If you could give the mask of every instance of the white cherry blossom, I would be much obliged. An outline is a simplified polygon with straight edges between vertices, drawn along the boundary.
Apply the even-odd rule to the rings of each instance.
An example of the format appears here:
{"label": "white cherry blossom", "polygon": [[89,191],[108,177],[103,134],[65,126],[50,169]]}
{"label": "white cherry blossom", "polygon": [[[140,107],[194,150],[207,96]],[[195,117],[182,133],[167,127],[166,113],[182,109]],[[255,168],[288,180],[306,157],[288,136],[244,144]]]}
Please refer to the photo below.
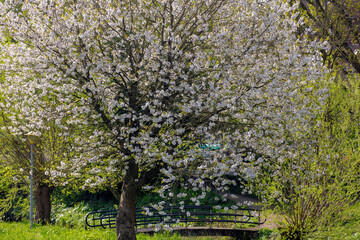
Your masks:
{"label": "white cherry blossom", "polygon": [[[89,179],[84,183],[93,186],[121,180],[123,184],[117,223],[118,239],[135,239],[135,231],[127,231],[126,223],[133,223],[137,193],[153,175],[164,174],[164,188],[161,195],[169,197],[167,186],[182,179],[190,181],[191,187],[206,193],[205,181],[210,180],[218,190],[226,190],[231,183],[225,175],[238,176],[241,181],[255,179],[262,166],[298,154],[298,142],[289,143],[285,136],[287,132],[302,134],[311,124],[311,114],[317,109],[302,103],[307,100],[295,92],[321,76],[323,72],[319,55],[320,43],[297,39],[295,33],[299,24],[292,15],[296,6],[290,6],[281,0],[258,1],[252,0],[162,0],[118,1],[114,0],[78,1],[56,0],[48,1],[26,0],[14,0],[0,3],[1,30],[14,40],[1,46],[1,68],[7,71],[6,80],[1,85],[1,92],[6,98],[2,104],[13,107],[5,109],[10,116],[14,107],[27,124],[16,126],[12,131],[17,134],[46,128],[45,119],[52,117],[60,128],[66,129],[70,126],[77,126],[83,133],[76,136],[78,153],[68,167],[74,173],[81,173],[85,167],[95,166],[88,174]],[[201,149],[204,145],[219,144],[220,150]],[[196,204],[203,196],[201,192],[194,200]],[[128,222],[120,220],[128,215]],[[176,194],[180,199],[186,195]]]}

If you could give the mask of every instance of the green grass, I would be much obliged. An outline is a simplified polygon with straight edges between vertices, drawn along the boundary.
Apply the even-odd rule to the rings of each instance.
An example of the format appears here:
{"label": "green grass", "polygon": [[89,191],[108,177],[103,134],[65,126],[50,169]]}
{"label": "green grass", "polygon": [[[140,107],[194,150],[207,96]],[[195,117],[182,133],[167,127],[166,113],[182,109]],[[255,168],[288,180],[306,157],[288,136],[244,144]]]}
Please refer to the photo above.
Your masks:
{"label": "green grass", "polygon": [[[30,229],[29,223],[19,222],[21,223],[14,223],[0,222],[0,239],[3,240],[71,240],[116,240],[116,235],[114,229],[110,230],[102,229],[88,229],[88,230],[76,228],[72,229],[61,226],[51,225],[43,226],[35,224],[34,225],[33,229]],[[232,238],[224,237],[181,237],[180,235],[171,233],[158,233],[152,236],[145,234],[138,234],[137,236],[138,240],[208,240],[227,240]]]}
{"label": "green grass", "polygon": [[312,240],[320,240],[324,239],[329,240],[360,240],[360,203],[358,203],[345,210],[342,215],[341,219],[334,223],[334,226],[327,229],[322,229],[313,234],[311,237]]}
{"label": "green grass", "polygon": [[[82,227],[78,227],[70,228],[58,225],[54,225],[42,226],[35,224],[33,229],[30,230],[30,226],[29,223],[19,222],[21,223],[12,223],[0,222],[0,239],[3,240],[73,240],[116,240],[116,235],[114,230],[107,230],[99,228],[86,230]],[[342,219],[335,222],[333,226],[326,229],[322,229],[316,232],[310,237],[307,239],[316,240],[360,240],[360,203],[358,203],[343,212]],[[182,237],[175,233],[158,233],[152,236],[144,234],[138,234],[137,236],[138,240],[228,240],[233,238],[225,237]],[[280,237],[276,230],[262,229],[260,240],[265,240],[269,239],[276,240],[280,239]]]}
{"label": "green grass", "polygon": [[5,240],[64,240],[81,240],[116,239],[116,235],[113,230],[93,229],[88,230],[82,229],[72,229],[60,226],[52,225],[42,226],[35,224],[32,230],[29,223],[10,223],[0,222],[0,239]]}

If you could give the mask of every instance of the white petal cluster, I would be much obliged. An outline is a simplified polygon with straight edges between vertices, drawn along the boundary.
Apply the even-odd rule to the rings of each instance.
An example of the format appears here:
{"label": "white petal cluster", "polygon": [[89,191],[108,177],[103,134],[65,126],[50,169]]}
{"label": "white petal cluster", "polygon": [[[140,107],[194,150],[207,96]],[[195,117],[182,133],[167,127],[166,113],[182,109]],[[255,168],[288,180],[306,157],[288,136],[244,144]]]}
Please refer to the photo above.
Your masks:
{"label": "white petal cluster", "polygon": [[[13,0],[0,3],[0,13],[1,31],[12,36],[13,42],[1,46],[1,68],[7,71],[6,79],[1,85],[1,92],[6,98],[2,104],[5,109],[10,105],[20,113],[20,118],[25,120],[25,125],[16,124],[13,133],[45,128],[43,119],[52,116],[60,128],[75,126],[83,130],[83,134],[75,136],[79,152],[84,153],[72,159],[74,174],[90,164],[98,165],[88,173],[95,178],[87,181],[89,185],[99,184],[105,181],[100,175],[127,172],[125,166],[129,159],[134,159],[139,168],[145,170],[154,167],[159,161],[163,162],[164,187],[186,175],[191,189],[206,192],[206,181],[210,180],[219,191],[225,190],[234,183],[223,176],[239,176],[243,179],[253,180],[262,166],[298,154],[298,144],[309,144],[301,142],[288,142],[287,132],[302,134],[309,128],[315,108],[306,102],[306,96],[299,94],[308,83],[320,78],[323,72],[318,52],[322,44],[297,39],[295,33],[301,21],[291,16],[296,6],[291,7],[282,0],[257,1],[253,0],[159,0],[119,1],[101,0],[65,1]],[[222,150],[214,151],[200,147],[206,145],[218,144]],[[204,195],[200,194],[194,201],[198,202]],[[106,154],[108,161],[103,161]]]}

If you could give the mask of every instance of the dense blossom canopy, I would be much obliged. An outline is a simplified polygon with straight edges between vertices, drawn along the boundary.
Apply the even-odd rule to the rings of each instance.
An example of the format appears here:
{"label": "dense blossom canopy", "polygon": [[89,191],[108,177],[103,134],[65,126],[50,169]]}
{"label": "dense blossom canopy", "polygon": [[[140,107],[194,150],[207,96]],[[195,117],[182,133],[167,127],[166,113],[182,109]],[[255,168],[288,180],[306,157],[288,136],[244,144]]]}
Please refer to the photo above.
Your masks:
{"label": "dense blossom canopy", "polygon": [[[136,164],[135,181],[141,182],[143,173],[156,166],[162,166],[162,172],[166,178],[164,186],[179,179],[178,174],[191,174],[187,179],[195,189],[206,189],[204,182],[210,178],[220,191],[230,181],[219,178],[225,174],[238,175],[248,179],[255,177],[259,168],[270,161],[281,161],[285,158],[296,156],[300,148],[296,141],[288,141],[288,137],[294,134],[301,135],[312,123],[311,115],[314,111],[302,93],[307,83],[320,77],[322,70],[317,52],[320,48],[319,43],[297,39],[295,33],[301,21],[296,22],[295,5],[291,7],[282,0],[257,1],[253,0],[142,0],[118,1],[114,0],[78,1],[56,0],[14,0],[0,3],[0,19],[2,33],[13,40],[1,46],[2,69],[7,71],[6,79],[1,85],[1,92],[7,97],[1,105],[11,116],[15,112],[13,134],[22,134],[32,131],[40,133],[50,119],[54,119],[59,127],[65,129],[73,125],[82,130],[76,137],[82,153],[72,159],[69,175],[78,173],[90,163],[99,165],[92,170],[96,181],[89,179],[88,185],[100,184],[108,176],[104,173],[123,175],[131,171],[131,164]],[[218,151],[204,150],[199,146],[216,143],[223,148]]]}

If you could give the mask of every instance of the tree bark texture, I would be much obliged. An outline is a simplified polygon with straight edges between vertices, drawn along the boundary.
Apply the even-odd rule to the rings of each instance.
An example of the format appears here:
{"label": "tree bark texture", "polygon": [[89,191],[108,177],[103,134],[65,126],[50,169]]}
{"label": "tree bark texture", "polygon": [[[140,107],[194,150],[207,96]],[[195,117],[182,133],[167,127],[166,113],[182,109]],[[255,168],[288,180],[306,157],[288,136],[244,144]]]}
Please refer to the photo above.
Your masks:
{"label": "tree bark texture", "polygon": [[135,161],[129,162],[123,182],[120,199],[119,206],[116,219],[116,224],[117,240],[136,240],[135,222],[136,220],[136,204],[138,191],[138,167]]}
{"label": "tree bark texture", "polygon": [[50,223],[51,205],[51,190],[49,186],[42,184],[41,185],[37,185],[35,189],[35,205],[36,209],[35,216],[35,220],[43,224]]}

